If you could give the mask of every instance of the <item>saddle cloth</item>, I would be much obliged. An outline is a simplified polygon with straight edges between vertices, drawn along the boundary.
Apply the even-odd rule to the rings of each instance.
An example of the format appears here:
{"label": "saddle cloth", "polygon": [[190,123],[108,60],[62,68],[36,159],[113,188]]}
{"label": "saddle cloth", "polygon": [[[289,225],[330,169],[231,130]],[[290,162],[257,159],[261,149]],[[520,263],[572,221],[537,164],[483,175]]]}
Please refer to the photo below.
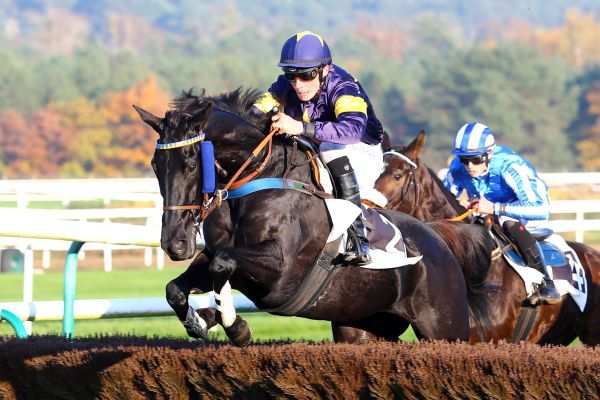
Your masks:
{"label": "saddle cloth", "polygon": [[[422,259],[422,255],[412,257],[408,256],[406,247],[402,234],[398,228],[386,218],[374,209],[362,209],[365,216],[372,262],[360,267],[370,269],[387,269],[416,264]],[[339,253],[344,253],[347,243],[347,230],[360,213],[360,209],[351,202],[340,199],[325,199],[326,204],[333,226],[326,243],[334,241],[342,236]]]}
{"label": "saddle cloth", "polygon": [[[398,228],[385,217],[373,209],[362,207],[366,221],[367,235],[370,247],[371,262],[360,267],[371,269],[387,269],[416,264],[422,259],[421,255],[413,257],[408,256],[402,234]],[[341,237],[339,253],[344,253],[348,242],[347,230],[362,210],[349,201],[341,199],[325,199],[328,212],[333,226],[327,241],[329,243]],[[329,172],[319,157],[314,157],[318,171],[313,171],[313,176],[325,192],[333,194],[333,183]],[[361,198],[370,202],[382,208],[387,204],[387,200],[383,194],[374,188],[361,188]],[[310,145],[300,142],[306,149],[315,154]]]}
{"label": "saddle cloth", "polygon": [[[588,290],[585,272],[577,255],[561,236],[554,233],[542,240],[538,240],[544,260],[546,269],[550,278],[554,281],[556,288],[561,295],[569,294],[582,312],[585,308]],[[522,257],[510,246],[510,249],[502,252],[504,257],[522,279],[525,285],[528,296],[532,294],[534,290],[533,283],[538,284],[542,282],[543,278],[543,274],[533,268],[527,267]]]}

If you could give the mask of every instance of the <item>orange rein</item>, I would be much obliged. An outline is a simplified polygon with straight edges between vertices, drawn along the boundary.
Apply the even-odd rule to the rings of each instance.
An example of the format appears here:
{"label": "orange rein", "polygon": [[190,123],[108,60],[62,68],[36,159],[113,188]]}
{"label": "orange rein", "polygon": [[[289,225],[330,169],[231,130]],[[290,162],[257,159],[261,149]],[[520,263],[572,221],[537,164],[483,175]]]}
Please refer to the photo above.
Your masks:
{"label": "orange rein", "polygon": [[[209,197],[209,195],[205,192],[202,206],[198,206],[200,209],[200,220],[204,221],[213,210],[221,205],[223,198],[223,193],[226,193],[228,189],[235,189],[240,187],[257,176],[263,171],[271,157],[272,151],[272,138],[277,131],[272,129],[261,141],[254,149],[251,154],[239,168],[227,183],[222,190],[217,190],[217,195]],[[268,143],[268,151],[265,157],[257,169],[241,179],[237,180],[238,178],[257,157]]]}
{"label": "orange rein", "polygon": [[450,218],[446,219],[446,221],[456,222],[458,221],[462,221],[467,218],[473,214],[473,210],[471,209],[467,209],[467,211],[457,216]]}

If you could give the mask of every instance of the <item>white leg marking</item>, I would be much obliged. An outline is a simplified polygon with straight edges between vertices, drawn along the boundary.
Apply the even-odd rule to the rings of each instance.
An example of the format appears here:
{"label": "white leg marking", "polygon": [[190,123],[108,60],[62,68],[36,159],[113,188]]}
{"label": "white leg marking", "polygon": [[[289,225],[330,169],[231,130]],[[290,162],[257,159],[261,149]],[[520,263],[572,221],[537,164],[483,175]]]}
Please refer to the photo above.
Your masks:
{"label": "white leg marking", "polygon": [[217,309],[221,314],[221,318],[223,323],[223,326],[227,328],[231,326],[235,322],[236,316],[236,312],[234,306],[231,286],[229,282],[227,281],[219,293],[215,293],[215,297]]}

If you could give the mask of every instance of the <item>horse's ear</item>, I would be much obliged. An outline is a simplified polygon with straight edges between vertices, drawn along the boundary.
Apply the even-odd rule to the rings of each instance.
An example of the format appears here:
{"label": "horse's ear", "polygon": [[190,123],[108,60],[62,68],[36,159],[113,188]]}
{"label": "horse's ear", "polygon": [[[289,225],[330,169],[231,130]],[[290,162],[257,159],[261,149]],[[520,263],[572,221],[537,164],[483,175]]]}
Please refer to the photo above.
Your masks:
{"label": "horse's ear", "polygon": [[159,117],[135,105],[132,105],[133,107],[138,113],[143,121],[155,130],[157,133],[162,134],[161,126],[162,124],[162,118]]}
{"label": "horse's ear", "polygon": [[390,138],[390,134],[386,131],[384,130],[383,132],[381,144],[381,148],[384,152],[392,150],[392,139]]}
{"label": "horse's ear", "polygon": [[423,147],[425,143],[425,139],[426,133],[422,128],[419,133],[407,147],[405,153],[410,159],[415,160],[420,156]]}

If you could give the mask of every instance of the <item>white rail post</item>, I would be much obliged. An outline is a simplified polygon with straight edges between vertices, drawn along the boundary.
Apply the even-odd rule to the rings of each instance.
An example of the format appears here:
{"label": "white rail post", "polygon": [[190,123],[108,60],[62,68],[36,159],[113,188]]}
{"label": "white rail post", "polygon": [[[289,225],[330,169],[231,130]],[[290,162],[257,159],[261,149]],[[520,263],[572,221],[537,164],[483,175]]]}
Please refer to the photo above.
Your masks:
{"label": "white rail post", "polygon": [[164,268],[165,262],[165,258],[164,253],[161,247],[157,247],[156,252],[157,250],[157,258],[156,256],[157,262],[157,269],[159,270],[163,270]]}
{"label": "white rail post", "polygon": [[27,208],[28,204],[28,198],[26,194],[21,190],[17,190],[16,194],[16,198],[17,208],[22,209]]}
{"label": "white rail post", "polygon": [[146,267],[150,267],[152,264],[152,248],[148,247],[144,248],[144,263]]}
{"label": "white rail post", "polygon": [[43,269],[47,269],[50,267],[51,259],[51,255],[50,250],[46,249],[42,250],[42,265]]}
{"label": "white rail post", "polygon": [[[33,258],[33,251],[29,244],[24,250],[24,267],[23,272],[24,276],[23,283],[23,302],[26,304],[31,304],[33,301],[33,277],[34,273]],[[29,336],[32,332],[32,321],[23,321],[24,328]]]}
{"label": "white rail post", "polygon": [[[107,272],[111,272],[112,270],[112,245],[108,243],[107,242],[104,246],[103,251],[104,271]],[[110,223],[110,219],[105,217],[104,222],[104,223],[108,224]]]}
{"label": "white rail post", "polygon": [[582,210],[578,210],[577,212],[576,210],[576,217],[575,226],[577,227],[575,241],[582,243],[583,243],[584,237],[584,228],[583,224],[584,218],[584,212],[586,212]]}

